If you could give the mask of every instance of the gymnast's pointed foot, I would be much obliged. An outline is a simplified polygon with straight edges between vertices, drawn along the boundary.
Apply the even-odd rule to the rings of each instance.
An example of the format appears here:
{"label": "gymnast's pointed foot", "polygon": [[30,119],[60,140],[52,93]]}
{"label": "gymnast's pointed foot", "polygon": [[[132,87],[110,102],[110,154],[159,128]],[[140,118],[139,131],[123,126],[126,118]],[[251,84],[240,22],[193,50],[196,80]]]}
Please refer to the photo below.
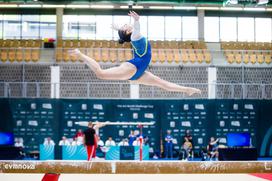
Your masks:
{"label": "gymnast's pointed foot", "polygon": [[188,87],[186,91],[186,93],[188,96],[192,96],[193,94],[197,94],[201,95],[201,90],[200,89],[192,88]]}
{"label": "gymnast's pointed foot", "polygon": [[72,49],[74,50],[69,50],[68,52],[70,56],[78,56],[76,57],[80,56],[81,53],[79,49]]}
{"label": "gymnast's pointed foot", "polygon": [[68,52],[70,56],[75,57],[81,62],[84,62],[83,58],[82,60],[81,58],[82,54],[80,50],[78,49],[72,49],[74,50],[69,50]]}

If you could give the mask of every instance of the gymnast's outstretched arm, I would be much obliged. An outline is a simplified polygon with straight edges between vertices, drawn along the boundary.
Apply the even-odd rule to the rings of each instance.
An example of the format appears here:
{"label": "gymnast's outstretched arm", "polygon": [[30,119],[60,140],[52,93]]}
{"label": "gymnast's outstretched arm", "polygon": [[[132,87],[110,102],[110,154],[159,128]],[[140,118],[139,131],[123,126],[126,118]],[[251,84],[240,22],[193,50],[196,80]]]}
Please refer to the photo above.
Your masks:
{"label": "gymnast's outstretched arm", "polygon": [[131,39],[132,41],[136,41],[142,38],[142,36],[140,30],[140,24],[139,20],[140,16],[135,12],[134,11],[130,11],[128,15],[132,17],[134,20],[133,30],[131,35]]}

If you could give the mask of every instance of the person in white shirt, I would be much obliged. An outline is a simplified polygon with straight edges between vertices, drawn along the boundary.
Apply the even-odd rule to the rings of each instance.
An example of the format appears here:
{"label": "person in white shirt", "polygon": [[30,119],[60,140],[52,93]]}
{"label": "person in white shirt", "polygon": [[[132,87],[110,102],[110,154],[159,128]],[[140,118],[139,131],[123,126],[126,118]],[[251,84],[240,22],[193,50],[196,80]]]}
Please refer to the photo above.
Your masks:
{"label": "person in white shirt", "polygon": [[64,136],[63,135],[62,140],[59,141],[59,146],[69,146],[70,144],[70,143],[66,137]]}
{"label": "person in white shirt", "polygon": [[135,141],[134,141],[132,145],[135,146],[140,146],[140,140],[138,136]]}
{"label": "person in white shirt", "polygon": [[112,137],[109,137],[105,144],[106,147],[115,146],[116,146],[116,144],[114,140],[112,140]]}
{"label": "person in white shirt", "polygon": [[84,134],[82,130],[82,129],[79,129],[75,136],[76,137],[78,142],[82,142],[83,145],[84,136]]}
{"label": "person in white shirt", "polygon": [[117,145],[120,146],[129,146],[128,139],[124,139]]}
{"label": "person in white shirt", "polygon": [[98,136],[97,139],[97,144],[99,147],[103,147],[104,146],[104,142],[100,139],[100,136]]}
{"label": "person in white shirt", "polygon": [[53,140],[52,141],[51,137],[47,137],[46,139],[45,137],[45,140],[43,144],[43,145],[47,146],[51,145],[49,146],[54,146],[55,144]]}
{"label": "person in white shirt", "polygon": [[17,147],[19,147],[24,148],[23,141],[23,139],[21,138],[15,138],[15,142],[14,146]]}
{"label": "person in white shirt", "polygon": [[79,142],[77,137],[75,137],[71,144],[73,146],[78,146],[83,144],[80,140]]}
{"label": "person in white shirt", "polygon": [[[140,146],[140,138],[138,136],[134,142],[133,141],[133,146]],[[141,144],[144,146],[144,143]]]}

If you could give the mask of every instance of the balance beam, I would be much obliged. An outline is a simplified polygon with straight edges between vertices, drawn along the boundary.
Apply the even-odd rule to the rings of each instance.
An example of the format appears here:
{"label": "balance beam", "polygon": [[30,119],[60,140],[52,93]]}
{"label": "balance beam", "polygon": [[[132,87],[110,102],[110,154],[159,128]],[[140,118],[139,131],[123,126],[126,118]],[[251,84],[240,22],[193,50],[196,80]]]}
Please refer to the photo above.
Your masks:
{"label": "balance beam", "polygon": [[272,173],[272,161],[248,161],[244,162],[238,161],[228,161],[200,162],[162,161],[94,161],[64,161],[53,160],[51,161],[0,161],[0,173],[61,173],[94,174],[180,174],[221,173]]}

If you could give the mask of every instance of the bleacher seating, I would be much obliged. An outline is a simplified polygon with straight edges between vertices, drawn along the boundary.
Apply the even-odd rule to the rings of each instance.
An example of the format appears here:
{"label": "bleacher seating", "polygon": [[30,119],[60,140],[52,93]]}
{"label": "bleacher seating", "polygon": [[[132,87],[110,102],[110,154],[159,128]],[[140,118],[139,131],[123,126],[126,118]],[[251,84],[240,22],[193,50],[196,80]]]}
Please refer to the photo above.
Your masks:
{"label": "bleacher seating", "polygon": [[21,62],[23,61],[28,62],[32,61],[33,62],[37,62],[40,58],[40,49],[42,46],[42,40],[19,40],[8,39],[4,40],[0,40],[0,58],[2,62],[7,62],[7,61],[11,62],[18,61],[16,62]]}
{"label": "bleacher seating", "polygon": [[[93,58],[99,62],[112,62],[114,63],[118,61],[122,62],[131,59],[133,56],[130,44],[128,43],[121,45],[116,41],[98,40],[58,40],[56,54],[56,59],[58,63],[62,61],[67,62],[71,61],[73,62],[77,61],[77,57],[73,57],[69,56],[68,52],[69,49],[78,48],[84,53]],[[194,63],[211,63],[211,55],[206,46],[205,42],[192,41],[188,41],[184,42],[180,41],[150,41],[152,48],[152,62],[155,63],[159,62],[160,63],[189,63],[187,62]]]}
{"label": "bleacher seating", "polygon": [[102,40],[58,40],[56,52],[56,61],[59,62],[63,61],[66,62],[72,61],[73,62],[77,61],[77,57],[69,56],[68,51],[71,49],[78,48],[85,54],[91,57],[100,62],[116,62],[117,60],[122,61],[128,60],[132,58],[132,53],[131,49],[130,44],[126,43],[122,45],[115,41],[111,40],[112,41]]}
{"label": "bleacher seating", "polygon": [[259,64],[264,64],[262,63],[270,64],[272,60],[271,58],[272,56],[272,44],[270,43],[265,43],[245,42],[221,42],[221,48],[223,49],[228,63],[233,64],[231,63],[236,63],[238,64],[243,63],[247,64],[249,63],[254,64],[258,63]]}

